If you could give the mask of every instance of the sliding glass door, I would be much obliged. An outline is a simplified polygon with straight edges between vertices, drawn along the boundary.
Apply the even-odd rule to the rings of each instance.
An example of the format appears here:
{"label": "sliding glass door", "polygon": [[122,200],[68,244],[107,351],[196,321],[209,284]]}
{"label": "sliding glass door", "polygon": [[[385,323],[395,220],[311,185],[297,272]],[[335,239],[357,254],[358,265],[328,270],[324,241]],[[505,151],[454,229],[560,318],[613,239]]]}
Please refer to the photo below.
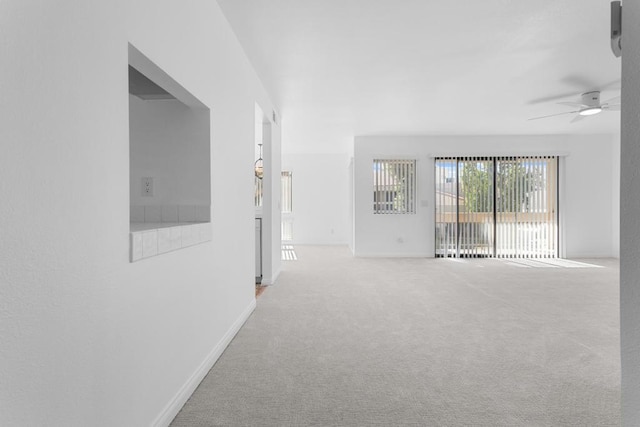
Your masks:
{"label": "sliding glass door", "polygon": [[457,159],[438,158],[435,163],[435,177],[436,187],[435,191],[436,203],[436,228],[435,232],[436,242],[436,256],[445,257],[452,257],[458,256],[458,214],[459,206],[458,201],[459,197],[458,192],[458,163]]}
{"label": "sliding glass door", "polygon": [[558,211],[557,207],[558,165],[557,157],[534,156],[530,157],[475,157],[437,158],[435,163],[436,193],[436,256],[446,257],[556,257],[558,253]]}
{"label": "sliding glass door", "polygon": [[527,157],[525,158],[496,158],[496,220],[497,234],[496,257],[557,257],[557,157]]}
{"label": "sliding glass door", "polygon": [[473,257],[494,256],[494,187],[493,178],[494,161],[489,158],[473,158],[458,159],[458,190],[459,194],[458,203],[458,229],[459,233],[458,246],[458,256]]}

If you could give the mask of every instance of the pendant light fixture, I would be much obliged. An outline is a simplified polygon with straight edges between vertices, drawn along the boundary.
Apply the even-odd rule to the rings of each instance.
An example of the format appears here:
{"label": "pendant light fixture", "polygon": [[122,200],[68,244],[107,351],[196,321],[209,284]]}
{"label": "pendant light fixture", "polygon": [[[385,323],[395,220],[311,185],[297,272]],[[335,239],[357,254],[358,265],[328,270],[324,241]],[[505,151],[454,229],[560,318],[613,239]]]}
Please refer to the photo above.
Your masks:
{"label": "pendant light fixture", "polygon": [[263,179],[264,172],[262,154],[262,143],[259,144],[260,153],[259,157],[254,164],[254,173],[257,178],[261,180]]}

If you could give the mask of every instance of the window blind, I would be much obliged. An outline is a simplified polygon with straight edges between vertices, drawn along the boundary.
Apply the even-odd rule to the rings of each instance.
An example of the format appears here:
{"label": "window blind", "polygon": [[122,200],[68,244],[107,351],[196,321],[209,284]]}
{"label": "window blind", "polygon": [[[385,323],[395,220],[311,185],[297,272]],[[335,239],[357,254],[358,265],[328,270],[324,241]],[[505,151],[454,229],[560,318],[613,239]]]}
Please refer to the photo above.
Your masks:
{"label": "window blind", "polygon": [[373,159],[373,214],[415,214],[416,210],[416,160],[405,160]]}
{"label": "window blind", "polygon": [[281,171],[281,213],[282,211],[281,220],[281,241],[292,241],[293,237],[292,194],[292,171]]}
{"label": "window blind", "polygon": [[292,175],[291,171],[281,171],[281,208],[283,213],[292,213]]}
{"label": "window blind", "polygon": [[553,156],[528,156],[524,157],[464,157],[436,158],[435,164],[436,198],[436,256],[461,257],[507,257],[511,258],[558,257],[558,158]]}

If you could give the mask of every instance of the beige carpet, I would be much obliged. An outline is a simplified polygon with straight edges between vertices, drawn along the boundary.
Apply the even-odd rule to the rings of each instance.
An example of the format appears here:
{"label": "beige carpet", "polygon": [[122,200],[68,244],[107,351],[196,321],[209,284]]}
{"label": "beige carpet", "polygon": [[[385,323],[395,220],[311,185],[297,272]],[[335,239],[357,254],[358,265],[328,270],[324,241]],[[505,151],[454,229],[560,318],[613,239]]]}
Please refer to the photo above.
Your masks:
{"label": "beige carpet", "polygon": [[295,248],[298,261],[288,261],[276,285],[268,288],[258,300],[257,309],[171,425],[176,426],[620,426],[618,261],[612,260],[548,263],[523,261],[481,260],[462,261],[427,259],[356,259],[343,247],[300,247]]}

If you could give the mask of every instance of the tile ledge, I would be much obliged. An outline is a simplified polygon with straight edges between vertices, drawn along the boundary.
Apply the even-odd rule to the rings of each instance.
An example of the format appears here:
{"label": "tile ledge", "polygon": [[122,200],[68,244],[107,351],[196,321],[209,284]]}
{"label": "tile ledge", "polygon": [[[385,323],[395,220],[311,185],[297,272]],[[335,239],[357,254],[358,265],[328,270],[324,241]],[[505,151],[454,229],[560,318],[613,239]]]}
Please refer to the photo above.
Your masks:
{"label": "tile ledge", "polygon": [[131,263],[197,245],[208,242],[212,240],[212,231],[211,222],[184,222],[168,223],[130,223],[130,261]]}

